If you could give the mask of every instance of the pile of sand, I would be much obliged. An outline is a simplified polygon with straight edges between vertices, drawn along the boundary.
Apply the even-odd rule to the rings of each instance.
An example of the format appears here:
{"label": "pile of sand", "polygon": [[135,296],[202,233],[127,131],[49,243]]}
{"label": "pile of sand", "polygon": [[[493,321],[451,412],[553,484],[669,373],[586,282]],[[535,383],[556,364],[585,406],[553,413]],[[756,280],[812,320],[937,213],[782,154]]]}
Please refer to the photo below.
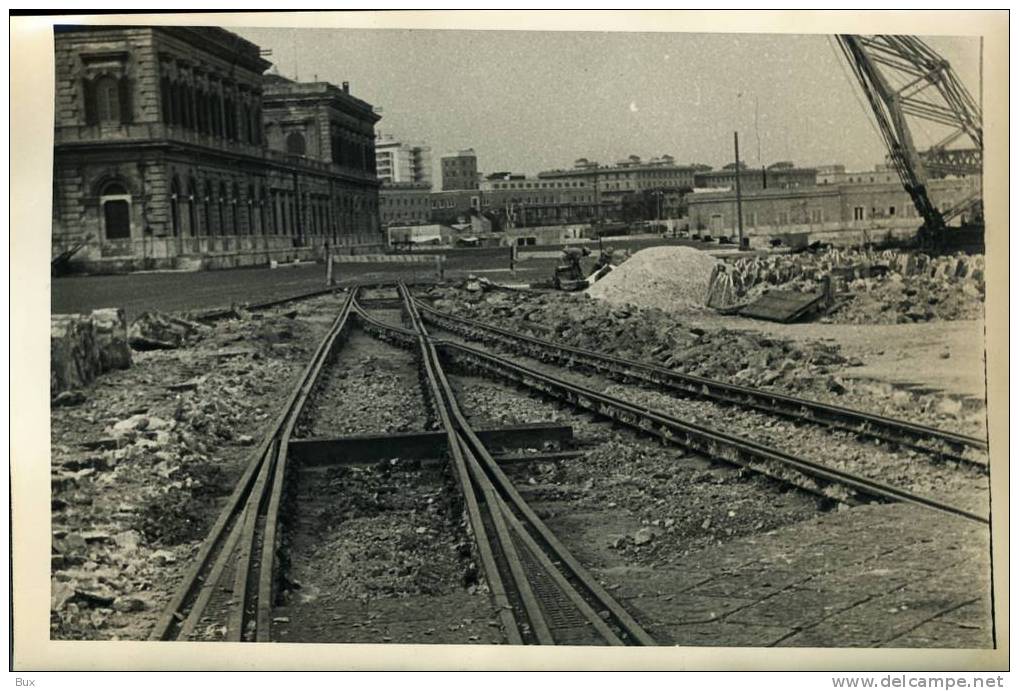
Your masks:
{"label": "pile of sand", "polygon": [[662,246],[641,250],[586,291],[591,297],[603,300],[615,305],[630,304],[646,307],[655,307],[666,310],[678,307],[703,307],[713,270],[719,262],[709,255],[691,247],[679,246]]}

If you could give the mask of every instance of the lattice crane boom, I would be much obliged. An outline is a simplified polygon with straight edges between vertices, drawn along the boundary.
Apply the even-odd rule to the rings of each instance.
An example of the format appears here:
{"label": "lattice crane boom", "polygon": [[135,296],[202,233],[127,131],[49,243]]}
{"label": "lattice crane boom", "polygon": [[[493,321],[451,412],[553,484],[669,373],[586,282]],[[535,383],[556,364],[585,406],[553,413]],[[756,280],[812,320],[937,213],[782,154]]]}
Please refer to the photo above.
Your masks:
{"label": "lattice crane boom", "polygon": [[[948,62],[918,38],[909,36],[876,36],[838,35],[838,43],[873,112],[893,165],[924,222],[922,233],[928,241],[940,239],[945,228],[945,218],[927,195],[927,184],[930,178],[953,174],[979,174],[982,169],[982,118],[980,109],[952,70]],[[908,121],[911,117],[949,128],[951,132],[926,151],[917,151]],[[969,139],[970,148],[946,148],[962,139]],[[897,77],[899,83],[893,83],[889,76]]]}

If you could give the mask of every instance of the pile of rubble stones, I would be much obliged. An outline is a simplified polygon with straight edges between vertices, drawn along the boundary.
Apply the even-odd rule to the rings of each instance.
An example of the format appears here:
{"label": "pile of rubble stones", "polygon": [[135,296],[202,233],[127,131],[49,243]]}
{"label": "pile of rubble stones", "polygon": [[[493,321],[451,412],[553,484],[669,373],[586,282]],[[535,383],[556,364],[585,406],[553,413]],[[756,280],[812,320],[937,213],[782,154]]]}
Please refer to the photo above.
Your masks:
{"label": "pile of rubble stones", "polygon": [[533,294],[498,292],[475,296],[453,289],[434,288],[430,295],[436,308],[570,346],[611,353],[624,358],[650,362],[684,373],[756,385],[766,385],[793,391],[812,388],[816,379],[826,380],[833,367],[846,363],[837,345],[821,342],[796,342],[747,331],[688,327],[664,310],[631,306],[615,307],[580,295],[564,294]]}
{"label": "pile of rubble stones", "polygon": [[815,291],[820,289],[822,277],[830,276],[834,291],[841,296],[840,305],[826,320],[834,323],[865,324],[886,324],[982,318],[985,292],[984,256],[959,254],[935,257],[918,252],[888,250],[875,252],[852,249],[831,249],[818,253],[778,254],[741,258],[723,265],[712,275],[707,302],[714,307],[725,307],[752,301],[769,290]]}
{"label": "pile of rubble stones", "polygon": [[436,286],[425,295],[437,309],[565,345],[609,353],[622,357],[656,364],[678,372],[772,390],[955,430],[982,435],[982,425],[971,406],[934,392],[895,390],[844,375],[847,369],[864,365],[860,359],[844,356],[836,343],[825,341],[794,341],[751,331],[686,326],[675,315],[656,308],[616,307],[577,294],[507,292],[470,293],[453,287]]}

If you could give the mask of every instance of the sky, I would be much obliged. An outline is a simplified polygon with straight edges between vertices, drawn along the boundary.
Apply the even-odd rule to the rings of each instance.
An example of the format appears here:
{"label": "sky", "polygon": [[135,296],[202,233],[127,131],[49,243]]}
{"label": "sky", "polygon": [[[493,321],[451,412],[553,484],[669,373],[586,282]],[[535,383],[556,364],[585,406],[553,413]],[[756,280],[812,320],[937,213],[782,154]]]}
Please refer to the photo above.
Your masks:
{"label": "sky", "polygon": [[[608,164],[634,154],[644,158],[671,154],[681,163],[704,163],[717,168],[733,160],[733,131],[740,131],[740,156],[750,167],[786,160],[801,165],[845,164],[851,170],[869,169],[884,159],[885,149],[861,94],[833,40],[821,35],[794,35],[673,33],[231,28],[272,53],[268,58],[284,77],[350,83],[351,93],[382,111],[375,131],[431,146],[436,170],[440,155],[473,147],[482,172],[508,171],[530,174],[553,168],[570,168],[580,156]],[[971,37],[934,37],[924,40],[946,58],[975,99],[979,100],[979,41]],[[917,146],[932,143],[940,133],[916,131]]]}

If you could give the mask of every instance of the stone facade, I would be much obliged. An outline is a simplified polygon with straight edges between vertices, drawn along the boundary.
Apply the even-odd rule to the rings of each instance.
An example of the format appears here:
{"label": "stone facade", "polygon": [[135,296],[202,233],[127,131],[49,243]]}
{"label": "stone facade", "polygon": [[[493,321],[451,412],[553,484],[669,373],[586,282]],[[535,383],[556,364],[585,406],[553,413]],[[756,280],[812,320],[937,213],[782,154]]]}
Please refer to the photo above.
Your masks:
{"label": "stone facade", "polygon": [[[374,173],[373,147],[375,115],[369,105],[326,83],[300,84],[262,75],[270,64],[261,58],[257,46],[225,30],[209,27],[58,26],[55,35],[56,85],[53,210],[54,253],[87,238],[73,262],[89,270],[234,266],[317,256],[325,245],[377,245],[382,241],[378,220],[378,185]],[[288,151],[279,134],[298,130],[308,138],[302,152]]]}

